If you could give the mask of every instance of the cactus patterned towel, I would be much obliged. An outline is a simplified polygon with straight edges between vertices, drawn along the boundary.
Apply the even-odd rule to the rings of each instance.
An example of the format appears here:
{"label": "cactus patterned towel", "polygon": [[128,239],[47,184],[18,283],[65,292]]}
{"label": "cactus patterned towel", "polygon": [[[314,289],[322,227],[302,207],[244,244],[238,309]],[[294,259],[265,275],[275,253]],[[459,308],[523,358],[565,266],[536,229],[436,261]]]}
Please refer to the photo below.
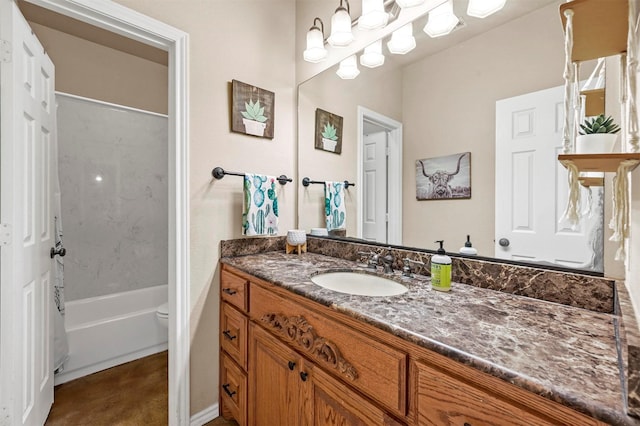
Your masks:
{"label": "cactus patterned towel", "polygon": [[278,231],[278,203],[276,193],[276,177],[254,174],[245,174],[243,185],[243,191],[244,195],[242,225],[243,225],[243,235],[251,236],[264,235],[277,235]]}
{"label": "cactus patterned towel", "polygon": [[325,184],[325,204],[326,226],[328,231],[340,229],[344,229],[346,226],[346,212],[344,200],[344,182],[329,182],[328,180]]}

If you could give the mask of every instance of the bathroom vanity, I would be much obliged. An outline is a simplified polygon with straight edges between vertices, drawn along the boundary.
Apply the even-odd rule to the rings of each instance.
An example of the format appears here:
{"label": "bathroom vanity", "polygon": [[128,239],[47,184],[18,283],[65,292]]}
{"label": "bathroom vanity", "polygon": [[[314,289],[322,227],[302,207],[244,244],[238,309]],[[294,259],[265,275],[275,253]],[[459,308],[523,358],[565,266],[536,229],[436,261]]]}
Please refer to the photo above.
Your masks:
{"label": "bathroom vanity", "polygon": [[455,282],[450,293],[431,291],[428,276],[401,277],[398,271],[391,278],[409,288],[405,294],[388,297],[357,296],[325,289],[310,282],[311,274],[336,270],[363,271],[364,263],[312,252],[300,255],[287,255],[281,250],[221,258],[220,403],[222,416],[235,418],[240,425],[332,425],[336,424],[405,425],[477,425],[484,424],[557,425],[640,424],[640,420],[625,414],[618,350],[619,318],[615,314],[564,305]]}

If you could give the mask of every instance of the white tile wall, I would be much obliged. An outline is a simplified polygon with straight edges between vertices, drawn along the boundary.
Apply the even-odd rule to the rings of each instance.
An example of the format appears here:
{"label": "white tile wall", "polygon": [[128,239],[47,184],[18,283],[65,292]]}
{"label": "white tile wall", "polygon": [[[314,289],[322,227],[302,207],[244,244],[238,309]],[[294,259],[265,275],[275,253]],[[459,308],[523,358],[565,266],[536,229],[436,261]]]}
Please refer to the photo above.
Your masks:
{"label": "white tile wall", "polygon": [[65,260],[65,297],[67,301],[167,284],[168,175],[167,146],[167,117],[57,94],[58,110],[59,175],[61,187],[64,245],[68,251]]}

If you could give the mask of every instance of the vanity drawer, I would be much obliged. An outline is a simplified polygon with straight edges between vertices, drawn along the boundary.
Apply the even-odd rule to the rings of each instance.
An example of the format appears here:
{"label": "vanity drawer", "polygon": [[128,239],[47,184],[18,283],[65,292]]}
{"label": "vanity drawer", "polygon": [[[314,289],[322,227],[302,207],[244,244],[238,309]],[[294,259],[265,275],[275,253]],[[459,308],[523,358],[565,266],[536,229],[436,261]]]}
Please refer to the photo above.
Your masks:
{"label": "vanity drawer", "polygon": [[221,358],[220,391],[221,401],[224,406],[224,411],[228,412],[237,422],[241,426],[246,425],[247,401],[247,376],[231,359],[223,353]]}
{"label": "vanity drawer", "polygon": [[246,313],[248,306],[248,282],[247,280],[225,270],[224,269],[221,273],[220,283],[221,285],[221,299],[235,306],[242,311]]}
{"label": "vanity drawer", "polygon": [[220,342],[221,346],[227,353],[233,359],[245,370],[247,369],[247,328],[248,322],[247,317],[227,303],[222,303],[222,310]]}
{"label": "vanity drawer", "polygon": [[354,387],[386,407],[391,412],[399,416],[406,416],[406,396],[407,358],[406,354],[350,329],[338,322],[287,299],[281,297],[260,286],[251,283],[250,318],[298,351],[304,354],[325,371]]}
{"label": "vanity drawer", "polygon": [[453,377],[446,373],[421,362],[412,361],[412,375],[415,374],[414,393],[417,416],[416,423],[420,425],[479,425],[484,424],[526,426],[550,426],[554,424],[562,424],[581,425],[594,424],[576,413],[575,421],[568,423],[559,423],[516,404],[505,400],[496,395]]}

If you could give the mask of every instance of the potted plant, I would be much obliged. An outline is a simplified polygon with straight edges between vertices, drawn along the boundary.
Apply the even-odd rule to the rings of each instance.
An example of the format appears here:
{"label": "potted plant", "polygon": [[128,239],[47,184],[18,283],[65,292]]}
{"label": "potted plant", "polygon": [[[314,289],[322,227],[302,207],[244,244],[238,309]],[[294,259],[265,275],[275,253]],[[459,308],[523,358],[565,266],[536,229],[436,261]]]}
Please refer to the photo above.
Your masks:
{"label": "potted plant", "polygon": [[585,118],[584,124],[580,124],[581,130],[576,140],[576,153],[582,154],[587,153],[607,153],[611,152],[617,139],[617,134],[620,130],[619,126],[615,124],[611,116],[605,117],[604,113],[586,120]]}
{"label": "potted plant", "polygon": [[263,137],[266,126],[267,117],[263,115],[265,108],[260,106],[260,102],[256,100],[255,104],[250,98],[250,102],[245,102],[245,111],[241,111],[241,113],[244,118],[242,119],[244,124],[246,133],[249,134]]}
{"label": "potted plant", "polygon": [[325,123],[322,134],[323,149],[334,152],[336,148],[338,138],[336,134],[337,132],[336,128],[330,123]]}

